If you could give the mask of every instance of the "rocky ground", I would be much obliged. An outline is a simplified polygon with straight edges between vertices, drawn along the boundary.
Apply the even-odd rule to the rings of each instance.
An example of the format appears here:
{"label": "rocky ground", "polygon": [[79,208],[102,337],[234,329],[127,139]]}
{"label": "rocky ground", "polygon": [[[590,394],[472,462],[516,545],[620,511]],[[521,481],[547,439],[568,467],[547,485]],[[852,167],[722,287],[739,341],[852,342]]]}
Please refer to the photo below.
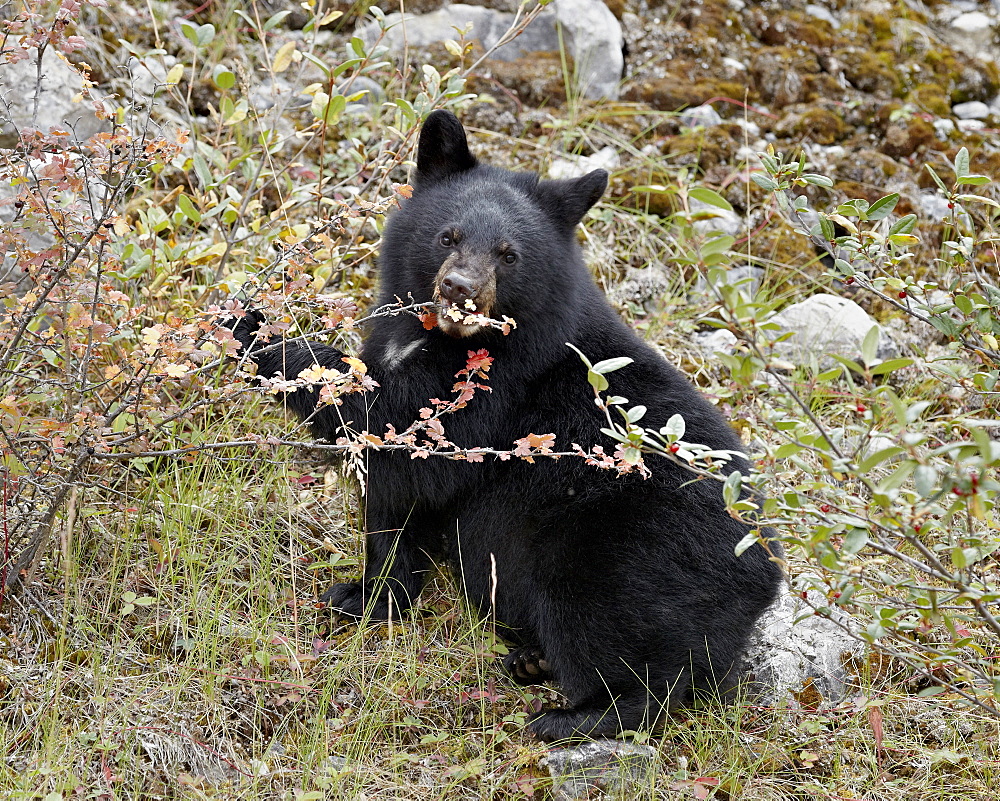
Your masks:
{"label": "rocky ground", "polygon": [[[733,333],[704,326],[698,314],[711,306],[709,286],[685,257],[685,241],[717,231],[732,237],[727,279],[770,294],[776,331],[795,334],[772,351],[792,371],[827,349],[857,360],[873,322],[880,324],[876,358],[932,354],[944,347],[934,329],[826,274],[831,260],[789,222],[755,180],[761,151],[800,153],[833,184],[802,189],[814,209],[831,210],[844,200],[900,194],[895,216],[917,214],[920,235],[907,268],[917,278],[929,274],[945,240],[988,222],[990,206],[950,207],[927,167],[946,177],[960,148],[969,148],[970,171],[1000,178],[1000,2],[690,0],[687,4],[638,0],[556,0],[508,44],[497,44],[525,13],[513,0],[446,6],[431,0],[408,3],[405,22],[384,6],[391,28],[374,23],[369,3],[337,0],[325,25],[314,31],[300,3],[284,0],[232,3],[177,0],[83,5],[66,0],[73,22],[89,45],[68,58],[90,74],[95,102],[149,119],[149,131],[195,131],[183,153],[125,213],[139,231],[159,206],[176,215],[182,188],[208,205],[222,196],[266,225],[318,226],[330,204],[408,176],[397,161],[381,175],[370,166],[405,142],[406,108],[434,83],[424,64],[468,79],[453,91],[436,86],[436,101],[453,104],[472,133],[473,147],[488,160],[564,178],[600,166],[612,172],[611,195],[588,223],[585,246],[596,275],[620,309],[701,383],[725,397],[726,382],[713,355],[733,349]],[[717,744],[693,745],[674,731],[677,754],[645,747],[586,748],[538,757],[506,734],[525,699],[465,674],[462,695],[508,708],[510,720],[495,721],[497,764],[512,766],[492,798],[588,797],[658,773],[651,798],[939,798],[956,771],[956,798],[973,798],[997,765],[993,722],[977,718],[964,729],[949,715],[908,697],[885,728],[903,746],[883,748],[882,712],[855,693],[861,676],[875,671],[856,641],[815,619],[796,625],[805,607],[790,596],[767,620],[750,663],[756,678],[770,689],[759,704],[791,709],[787,742],[782,719],[723,725],[734,761],[719,768]],[[299,644],[280,680],[293,689],[265,699],[243,674],[280,639],[271,632],[232,635],[231,651],[216,666],[233,682],[190,689],[173,722],[151,704],[138,725],[119,703],[109,743],[144,727],[145,776],[135,797],[241,797],[232,789],[254,772],[261,797],[310,798],[307,773],[392,798],[477,797],[489,774],[475,739],[463,758],[481,772],[458,775],[447,732],[468,730],[469,709],[444,698],[468,662],[468,632],[416,630],[401,651],[420,656],[404,688],[387,681],[385,708],[404,705],[406,716],[386,730],[400,739],[380,751],[343,745],[351,760],[325,752],[307,768],[295,741],[312,713],[364,742],[365,683],[317,676],[317,660],[342,632],[325,641],[298,630]],[[50,50],[37,98],[38,71],[31,61],[0,65],[0,148],[11,148],[24,127],[70,127],[81,139],[107,126],[81,98],[81,75]],[[185,648],[200,653],[180,633],[204,603],[193,586],[190,596],[140,630],[109,695],[130,696],[129,679],[160,659],[165,675],[143,698],[185,674]],[[43,728],[32,721],[51,678],[48,664],[32,655],[13,666],[25,696],[0,710],[16,735],[6,778],[13,787],[18,770],[39,770],[38,786],[63,793],[33,737]],[[206,222],[177,237],[158,228],[166,248],[185,248],[175,274],[141,289],[147,298],[173,287],[200,298],[214,280],[231,290],[247,277],[239,261],[215,268],[219,233]],[[364,304],[371,296],[376,224],[356,228],[349,267],[316,275],[319,282]],[[325,508],[345,499],[320,468],[321,481],[294,487],[296,508],[322,536],[346,526]],[[245,201],[241,154],[255,150],[259,131],[276,132],[274,184]],[[382,677],[394,648],[392,628],[344,651]],[[174,597],[159,563],[155,571],[127,573],[131,597]],[[675,190],[684,183],[710,187],[732,206],[698,218],[699,204]],[[98,718],[98,669],[73,673],[79,705]],[[349,97],[344,113],[317,135],[316,98],[339,91]],[[343,82],[328,67],[385,46],[369,67]],[[426,642],[448,644],[439,683],[427,690]],[[90,741],[81,735],[85,755],[65,757],[114,785],[106,754],[95,764]],[[4,295],[26,291],[24,277],[10,259],[0,267]],[[278,234],[255,245],[247,233],[246,264],[267,262]],[[996,248],[988,243],[979,254],[987,276],[997,277]],[[398,756],[406,765],[372,784],[367,776]],[[448,628],[453,604],[432,593],[431,605]],[[206,189],[203,171],[239,176]],[[445,709],[440,730],[427,727],[427,709]],[[38,592],[61,604],[56,579]],[[333,688],[320,704],[311,693],[325,681]],[[14,206],[0,202],[0,223],[14,219]],[[743,781],[750,762],[763,778]],[[212,738],[225,760],[201,745]],[[247,118],[257,125],[249,135],[238,127]],[[198,732],[197,743],[170,730]],[[255,500],[272,513],[272,497]],[[0,692],[14,685],[0,674]],[[981,192],[1000,200],[994,185]]]}

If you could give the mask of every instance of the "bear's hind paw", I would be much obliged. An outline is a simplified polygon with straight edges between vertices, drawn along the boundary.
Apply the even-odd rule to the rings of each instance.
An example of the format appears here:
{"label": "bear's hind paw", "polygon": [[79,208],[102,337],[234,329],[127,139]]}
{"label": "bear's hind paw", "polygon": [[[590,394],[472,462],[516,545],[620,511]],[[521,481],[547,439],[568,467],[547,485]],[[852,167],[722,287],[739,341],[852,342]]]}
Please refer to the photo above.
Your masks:
{"label": "bear's hind paw", "polygon": [[523,685],[531,685],[540,684],[553,678],[549,665],[542,650],[537,646],[524,646],[515,649],[507,654],[502,661],[504,667],[516,683]]}

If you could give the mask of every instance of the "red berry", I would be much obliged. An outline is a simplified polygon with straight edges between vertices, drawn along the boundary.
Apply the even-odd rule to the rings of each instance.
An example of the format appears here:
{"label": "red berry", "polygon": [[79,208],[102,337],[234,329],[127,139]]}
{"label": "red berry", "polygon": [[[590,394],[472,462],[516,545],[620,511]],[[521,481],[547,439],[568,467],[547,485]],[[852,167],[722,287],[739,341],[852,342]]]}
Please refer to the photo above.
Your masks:
{"label": "red berry", "polygon": [[848,276],[842,281],[846,285],[850,285],[854,283],[854,278],[850,276]]}
{"label": "red berry", "polygon": [[671,443],[669,446],[668,450],[672,453],[676,453],[679,451],[680,447],[678,443]]}
{"label": "red berry", "polygon": [[830,505],[824,503],[819,507],[821,512],[826,513],[828,513],[831,509]]}
{"label": "red berry", "polygon": [[954,209],[954,204],[950,202],[947,204],[947,208],[950,209]]}
{"label": "red berry", "polygon": [[866,410],[866,408],[864,404],[858,403],[856,407],[856,411],[860,414],[863,414]]}
{"label": "red berry", "polygon": [[900,290],[902,291],[899,291],[898,296],[900,299],[906,298],[908,293],[904,290]]}
{"label": "red berry", "polygon": [[842,594],[840,591],[837,591],[833,593],[833,597],[834,599],[838,599],[840,598]]}

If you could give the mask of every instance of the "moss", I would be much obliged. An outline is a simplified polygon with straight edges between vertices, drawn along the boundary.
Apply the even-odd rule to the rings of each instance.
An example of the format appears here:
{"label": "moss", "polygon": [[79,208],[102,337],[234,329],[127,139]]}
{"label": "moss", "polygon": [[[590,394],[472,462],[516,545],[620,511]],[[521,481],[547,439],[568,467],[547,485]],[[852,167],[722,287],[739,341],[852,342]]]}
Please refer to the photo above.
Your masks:
{"label": "moss", "polygon": [[778,15],[754,8],[746,17],[746,24],[751,33],[764,44],[770,46],[793,45],[805,45],[818,50],[826,50],[840,41],[830,23],[799,11],[790,10]]}
{"label": "moss", "polygon": [[671,76],[661,79],[643,82],[629,86],[625,93],[625,100],[644,102],[656,110],[674,111],[687,106],[698,106],[713,98],[724,97],[742,100],[746,87],[736,82],[707,80],[691,83],[680,77]]}
{"label": "moss", "polygon": [[[562,57],[556,52],[535,52],[512,61],[504,61],[494,60],[490,62],[490,69],[494,78],[501,84],[515,93],[521,101],[532,106],[561,105],[566,101],[566,82]],[[568,63],[567,69],[572,70],[572,64]]]}
{"label": "moss", "polygon": [[902,93],[903,87],[901,78],[894,67],[894,57],[892,53],[871,51],[853,47],[839,49],[833,54],[842,67],[846,78],[856,89],[865,92],[891,96]]}
{"label": "moss", "polygon": [[652,166],[647,163],[616,172],[611,179],[610,192],[613,197],[620,198],[624,207],[653,213],[662,216],[667,216],[676,211],[672,204],[673,195],[659,192],[650,192],[634,191],[636,186],[652,185],[671,186],[676,182],[676,173],[657,166]]}
{"label": "moss", "polygon": [[719,125],[708,128],[695,130],[669,138],[661,149],[672,165],[699,166],[703,172],[724,161],[732,160],[741,144],[734,135],[742,137],[742,129],[734,125]]}
{"label": "moss", "polygon": [[823,145],[829,145],[845,137],[848,132],[848,127],[840,115],[830,110],[820,107],[807,111],[801,115],[795,127],[795,133],[801,136],[808,136],[813,142]]}
{"label": "moss", "polygon": [[930,123],[918,117],[913,117],[908,120],[891,123],[886,130],[884,140],[880,148],[882,152],[893,158],[909,157],[918,151],[924,150],[929,147],[939,147],[936,131]]}
{"label": "moss", "polygon": [[906,101],[921,109],[939,117],[947,117],[950,113],[950,107],[949,96],[938,85],[929,83],[921,83],[906,95]]}

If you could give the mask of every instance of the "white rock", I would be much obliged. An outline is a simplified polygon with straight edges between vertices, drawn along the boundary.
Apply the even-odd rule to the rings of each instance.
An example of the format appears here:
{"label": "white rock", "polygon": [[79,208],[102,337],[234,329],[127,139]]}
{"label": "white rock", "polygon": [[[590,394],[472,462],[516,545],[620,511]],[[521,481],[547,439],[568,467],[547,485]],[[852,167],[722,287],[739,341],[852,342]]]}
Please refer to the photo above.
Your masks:
{"label": "white rock", "polygon": [[972,133],[980,131],[986,127],[986,123],[984,121],[976,119],[960,119],[957,124],[958,129],[963,133]]}
{"label": "white rock", "polygon": [[[620,24],[602,0],[560,0],[554,3],[556,19],[562,27],[567,46],[572,54],[580,88],[586,98],[617,98],[624,69],[624,39]],[[559,40],[557,35],[554,40],[555,47],[549,49],[557,50]]]}
{"label": "white rock", "polygon": [[840,28],[840,21],[835,17],[829,9],[821,5],[815,4],[807,4],[804,9],[806,13],[815,18],[826,21],[834,28]]}
{"label": "white rock", "polygon": [[926,218],[935,222],[950,220],[957,210],[957,216],[963,227],[968,227],[972,222],[967,211],[959,207],[955,209],[949,208],[949,200],[936,192],[931,191],[918,194],[917,199],[920,209]]}
{"label": "white rock", "polygon": [[[723,276],[723,285],[736,285],[741,293],[751,299],[759,289],[764,272],[762,268],[745,264],[741,264],[728,269]],[[707,282],[703,276],[699,276],[692,290],[692,297],[703,297],[710,291]]]}
{"label": "white rock", "polygon": [[92,99],[75,100],[84,88],[82,76],[54,54],[53,48],[47,48],[42,60],[42,75],[37,115],[34,119],[37,75],[36,51],[32,50],[28,59],[2,65],[2,84],[0,88],[9,107],[0,118],[0,147],[13,147],[17,139],[17,131],[27,127],[34,127],[46,132],[52,129],[72,130],[81,141],[102,130],[110,130],[110,123],[97,117],[94,103],[101,101],[98,92],[91,90]]}
{"label": "white rock", "polygon": [[956,125],[952,120],[944,118],[934,119],[932,124],[938,137],[942,139],[947,139],[956,129]]}
{"label": "white rock", "polygon": [[964,34],[974,36],[990,35],[995,22],[990,16],[980,11],[972,11],[961,14],[951,21],[952,28]]}
{"label": "white rock", "polygon": [[552,749],[538,761],[539,766],[547,768],[553,780],[552,795],[556,801],[580,801],[597,797],[597,793],[611,793],[617,797],[631,788],[636,791],[642,786],[648,787],[648,773],[655,767],[657,752],[652,747],[636,743],[605,739],[584,743],[573,747]]}
{"label": "white rock", "polygon": [[606,146],[590,156],[571,156],[554,160],[550,165],[548,171],[548,177],[552,179],[564,179],[580,177],[596,169],[604,169],[610,172],[619,166],[620,158],[616,150],[610,146]]}
{"label": "white rock", "polygon": [[[623,48],[624,40],[620,23],[601,0],[557,0],[517,37],[497,50],[491,57],[500,60],[515,60],[531,53],[558,51],[563,43],[573,59],[578,90],[587,98],[618,98],[624,66]],[[452,4],[423,15],[406,14],[404,25],[399,12],[385,16],[386,31],[382,41],[392,53],[401,54],[405,48],[421,47],[457,37],[456,28],[463,29],[471,22],[472,28],[466,38],[479,41],[485,50],[491,49],[511,26],[515,18],[514,14],[483,7],[463,4]],[[383,32],[377,21],[360,25],[357,32],[370,49]]]}
{"label": "white rock", "polygon": [[731,354],[734,350],[738,338],[727,329],[717,329],[709,332],[698,332],[692,335],[692,341],[708,358],[717,353]]}
{"label": "white rock", "polygon": [[[789,693],[807,689],[819,691],[823,705],[831,705],[841,702],[849,691],[852,676],[844,665],[861,657],[865,650],[863,644],[846,632],[838,623],[849,626],[851,621],[846,614],[834,607],[835,621],[809,614],[812,608],[805,600],[786,591],[756,624],[743,667],[744,678],[763,706],[778,706],[794,702]],[[815,607],[825,607],[829,604],[821,594],[810,592],[809,599]]]}
{"label": "white rock", "polygon": [[883,360],[897,356],[898,349],[893,341],[863,309],[851,300],[830,294],[820,293],[788,307],[771,317],[768,322],[778,324],[779,332],[769,331],[768,336],[775,337],[785,332],[792,332],[792,336],[774,344],[774,352],[783,358],[796,364],[809,364],[814,358],[821,370],[838,365],[832,354],[857,361],[861,356],[861,344],[873,326],[879,327],[880,333],[877,358]]}
{"label": "white rock", "polygon": [[718,112],[710,105],[701,105],[685,109],[680,115],[680,121],[681,125],[688,128],[703,127],[707,128],[716,126],[722,123],[722,119]]}
{"label": "white rock", "polygon": [[991,110],[987,104],[980,101],[970,101],[961,103],[952,106],[952,111],[955,116],[962,120],[983,120],[990,116]]}
{"label": "white rock", "polygon": [[697,231],[704,234],[715,233],[727,234],[736,237],[744,230],[744,222],[741,216],[734,211],[722,209],[692,198],[688,201],[692,212],[698,212],[709,217],[695,221],[692,227]]}

